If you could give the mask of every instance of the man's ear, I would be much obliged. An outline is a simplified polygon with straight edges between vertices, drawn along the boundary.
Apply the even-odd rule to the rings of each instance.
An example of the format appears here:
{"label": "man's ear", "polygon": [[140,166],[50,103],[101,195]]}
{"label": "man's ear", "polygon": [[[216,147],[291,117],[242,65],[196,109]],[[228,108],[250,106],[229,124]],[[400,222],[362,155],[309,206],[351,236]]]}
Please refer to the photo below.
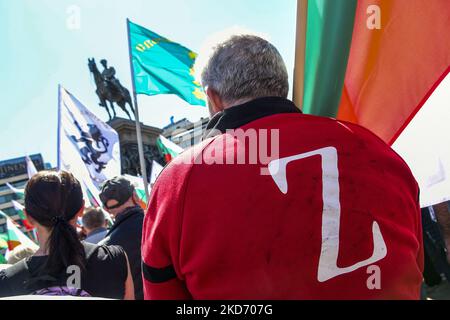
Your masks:
{"label": "man's ear", "polygon": [[205,89],[206,94],[208,98],[208,104],[209,110],[212,116],[219,112],[223,111],[225,106],[222,100],[218,94],[214,89],[207,87]]}

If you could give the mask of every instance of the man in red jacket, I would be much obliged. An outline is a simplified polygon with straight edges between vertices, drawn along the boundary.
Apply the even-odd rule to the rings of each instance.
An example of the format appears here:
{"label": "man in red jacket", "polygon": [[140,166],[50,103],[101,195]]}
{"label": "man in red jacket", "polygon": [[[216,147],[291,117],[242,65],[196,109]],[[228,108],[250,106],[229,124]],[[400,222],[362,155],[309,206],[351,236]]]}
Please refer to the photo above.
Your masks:
{"label": "man in red jacket", "polygon": [[357,125],[328,118],[305,115],[287,98],[288,92],[288,78],[284,62],[275,47],[263,39],[253,36],[235,36],[216,48],[202,74],[202,83],[205,87],[212,118],[208,126],[211,131],[201,144],[185,152],[171,162],[162,173],[154,186],[144,224],[142,246],[145,299],[418,299],[422,280],[423,256],[418,186],[407,165],[390,147],[369,131]]}

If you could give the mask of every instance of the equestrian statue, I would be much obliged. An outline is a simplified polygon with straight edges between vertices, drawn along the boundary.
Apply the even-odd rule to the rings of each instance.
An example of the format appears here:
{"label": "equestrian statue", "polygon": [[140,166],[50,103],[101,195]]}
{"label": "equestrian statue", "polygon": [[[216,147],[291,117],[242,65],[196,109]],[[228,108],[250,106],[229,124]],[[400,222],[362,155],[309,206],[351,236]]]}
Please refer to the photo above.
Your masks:
{"label": "equestrian statue", "polygon": [[[94,79],[96,86],[96,93],[100,101],[99,105],[105,108],[108,113],[109,121],[116,117],[116,112],[114,106],[114,102],[126,113],[130,120],[132,120],[130,113],[127,109],[127,104],[128,104],[133,115],[135,114],[130,95],[129,90],[120,84],[120,81],[115,76],[116,72],[114,68],[107,65],[107,60],[103,59],[100,62],[104,69],[101,73],[98,69],[94,58],[88,60],[89,71],[94,75]],[[107,103],[108,101],[113,113],[112,117]]]}

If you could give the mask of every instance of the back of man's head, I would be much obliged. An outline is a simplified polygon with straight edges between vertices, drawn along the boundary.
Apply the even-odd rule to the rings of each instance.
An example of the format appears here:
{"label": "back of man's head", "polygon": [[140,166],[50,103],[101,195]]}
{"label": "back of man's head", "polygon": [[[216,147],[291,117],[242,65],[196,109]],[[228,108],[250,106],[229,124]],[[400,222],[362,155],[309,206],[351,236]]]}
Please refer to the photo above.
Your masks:
{"label": "back of man's head", "polygon": [[216,46],[207,64],[203,69],[201,76],[203,86],[215,91],[226,104],[241,103],[258,98],[272,96],[286,98],[289,90],[288,76],[285,64],[278,50],[269,42],[257,36],[249,35],[235,35],[228,40]]}
{"label": "back of man's head", "polygon": [[82,218],[82,223],[85,228],[90,231],[93,230],[100,228],[105,226],[105,216],[103,211],[99,208],[90,207],[85,209],[84,214]]}
{"label": "back of man's head", "polygon": [[104,209],[109,213],[115,216],[121,213],[126,209],[133,206],[137,206],[137,198],[135,193],[135,189],[131,181],[123,176],[118,176],[104,182],[101,188],[100,196],[100,200],[102,201]]}

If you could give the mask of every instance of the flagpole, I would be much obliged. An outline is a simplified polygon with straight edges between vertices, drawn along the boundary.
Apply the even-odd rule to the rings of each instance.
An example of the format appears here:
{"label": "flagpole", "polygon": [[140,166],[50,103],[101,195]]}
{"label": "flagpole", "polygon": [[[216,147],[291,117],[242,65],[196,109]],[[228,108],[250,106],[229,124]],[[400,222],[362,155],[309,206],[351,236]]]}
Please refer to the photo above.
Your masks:
{"label": "flagpole", "polygon": [[142,177],[144,181],[144,186],[147,202],[149,201],[148,181],[147,176],[146,164],[145,162],[143,146],[141,130],[138,107],[137,96],[135,88],[135,80],[134,82],[135,77],[134,70],[132,62],[132,53],[130,31],[129,21],[128,17],[126,21],[127,23],[127,34],[128,40],[129,60],[131,72],[132,80],[132,87],[134,103],[136,128],[138,148],[140,161],[141,171]]}
{"label": "flagpole", "polygon": [[61,115],[61,84],[58,84],[58,111],[57,116],[58,120],[57,129],[57,168],[58,172],[61,168],[60,151],[60,143]]}
{"label": "flagpole", "polygon": [[293,93],[293,100],[297,107],[301,109],[303,108],[304,84],[305,59],[306,39],[306,32],[307,14],[308,0],[297,0],[297,10],[296,33],[296,38],[295,59],[294,70]]}

